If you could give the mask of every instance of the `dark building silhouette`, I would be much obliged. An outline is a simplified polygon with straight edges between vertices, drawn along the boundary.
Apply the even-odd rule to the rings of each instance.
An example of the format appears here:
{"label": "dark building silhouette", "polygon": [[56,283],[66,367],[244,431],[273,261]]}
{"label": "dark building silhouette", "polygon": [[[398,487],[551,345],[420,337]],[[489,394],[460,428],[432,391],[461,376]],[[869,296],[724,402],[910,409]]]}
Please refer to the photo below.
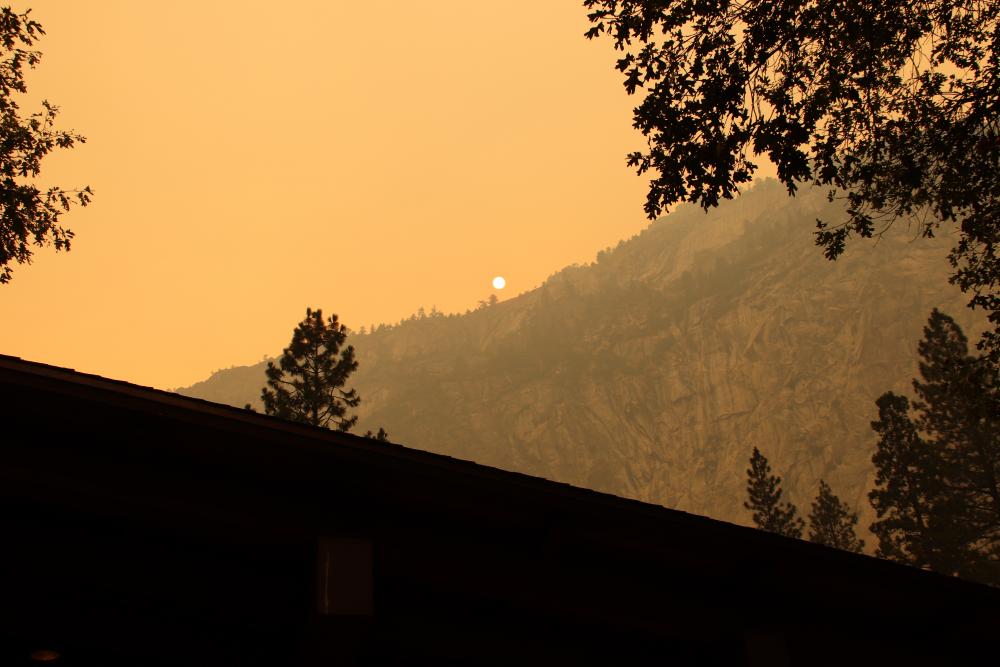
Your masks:
{"label": "dark building silhouette", "polygon": [[870,558],[583,489],[64,369],[0,355],[0,489],[3,535],[0,560],[0,665],[348,665],[352,664],[573,665],[736,665],[955,664],[981,650],[996,656],[1000,634],[1000,591]]}

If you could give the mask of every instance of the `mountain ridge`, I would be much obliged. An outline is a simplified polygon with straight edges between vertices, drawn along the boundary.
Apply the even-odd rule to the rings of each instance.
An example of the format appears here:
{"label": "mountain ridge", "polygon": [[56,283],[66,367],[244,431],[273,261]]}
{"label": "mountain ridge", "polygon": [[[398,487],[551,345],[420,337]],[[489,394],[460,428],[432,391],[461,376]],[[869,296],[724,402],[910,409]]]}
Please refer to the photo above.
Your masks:
{"label": "mountain ridge", "polygon": [[[766,453],[792,499],[805,514],[821,477],[869,523],[870,456],[875,442],[867,422],[875,418],[874,399],[886,390],[906,392],[916,371],[916,344],[932,307],[952,313],[972,339],[983,328],[983,318],[965,308],[966,298],[947,283],[948,238],[912,240],[903,229],[892,230],[876,243],[854,243],[836,263],[826,260],[811,239],[817,217],[836,221],[843,211],[818,191],[804,191],[792,199],[774,180],[760,182],[738,198],[707,212],[684,206],[614,248],[601,251],[592,265],[565,267],[532,291],[464,315],[424,317],[352,337],[361,365],[352,379],[361,396],[359,432],[384,426],[394,442],[745,524],[750,518],[742,507],[746,462],[754,445]],[[258,404],[265,362],[221,371],[180,393],[237,405]]]}

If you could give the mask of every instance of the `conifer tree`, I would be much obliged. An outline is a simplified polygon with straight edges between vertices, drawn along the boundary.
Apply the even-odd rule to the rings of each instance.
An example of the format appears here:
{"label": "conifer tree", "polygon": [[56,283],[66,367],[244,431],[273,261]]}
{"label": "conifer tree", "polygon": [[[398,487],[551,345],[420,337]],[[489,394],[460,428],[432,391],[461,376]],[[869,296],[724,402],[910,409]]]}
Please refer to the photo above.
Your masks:
{"label": "conifer tree", "polygon": [[880,541],[875,555],[913,566],[927,568],[946,574],[956,574],[961,570],[960,563],[966,559],[959,551],[952,520],[944,509],[948,506],[942,474],[942,460],[938,453],[920,435],[909,415],[909,402],[906,397],[887,392],[876,401],[880,418],[871,425],[879,437],[873,460],[876,474],[875,489],[869,493],[869,499],[878,517],[870,528]]}
{"label": "conifer tree", "polygon": [[923,382],[914,379],[913,386],[920,400],[914,402],[914,408],[921,412],[916,425],[937,440],[943,448],[952,482],[968,514],[968,520],[978,525],[984,536],[996,541],[1000,538],[1000,408],[996,367],[981,358],[968,355],[966,337],[951,317],[934,309],[918,348],[921,357],[920,370]]}
{"label": "conifer tree", "polygon": [[918,414],[915,421],[917,428],[932,440],[942,460],[946,504],[941,510],[953,519],[955,532],[969,558],[963,569],[966,576],[1000,581],[1000,507],[1000,402],[998,398],[997,367],[982,358],[969,355],[966,337],[954,319],[934,309],[924,330],[924,338],[918,345],[922,381],[914,380],[913,385],[918,398],[913,405]]}
{"label": "conifer tree", "polygon": [[877,401],[881,419],[871,424],[880,437],[873,461],[877,471],[876,488],[869,496],[879,518],[871,527],[880,540],[879,555],[920,567],[977,580],[1000,584],[1000,401],[998,397],[997,367],[984,357],[969,356],[966,336],[951,317],[934,309],[918,346],[921,379],[912,382],[918,398],[913,403],[914,418],[910,419],[908,399],[888,393]]}
{"label": "conifer tree", "polygon": [[808,539],[813,542],[856,553],[862,553],[864,543],[856,534],[855,527],[858,521],[858,513],[852,513],[849,507],[835,495],[825,481],[821,480],[817,497],[812,504],[809,519],[809,532]]}
{"label": "conifer tree", "polygon": [[373,433],[370,429],[363,436],[367,438],[373,439],[380,442],[389,442],[389,438],[384,428],[380,427],[377,433]]}
{"label": "conifer tree", "polygon": [[338,323],[337,314],[331,315],[328,321],[324,321],[322,311],[307,309],[306,318],[296,326],[290,345],[285,348],[277,366],[269,360],[267,368],[267,386],[261,391],[266,414],[328,428],[332,426],[341,431],[348,431],[357,422],[357,416],[346,417],[347,409],[357,407],[361,400],[354,389],[343,390],[349,375],[358,367],[353,346],[343,347],[348,332],[346,327]]}
{"label": "conifer tree", "polygon": [[771,475],[771,469],[764,455],[755,446],[750,461],[750,467],[747,471],[748,478],[747,485],[748,500],[744,503],[744,507],[752,512],[752,518],[757,528],[790,537],[801,538],[804,525],[802,520],[796,516],[798,510],[789,502],[781,503],[782,491],[780,487],[781,477]]}

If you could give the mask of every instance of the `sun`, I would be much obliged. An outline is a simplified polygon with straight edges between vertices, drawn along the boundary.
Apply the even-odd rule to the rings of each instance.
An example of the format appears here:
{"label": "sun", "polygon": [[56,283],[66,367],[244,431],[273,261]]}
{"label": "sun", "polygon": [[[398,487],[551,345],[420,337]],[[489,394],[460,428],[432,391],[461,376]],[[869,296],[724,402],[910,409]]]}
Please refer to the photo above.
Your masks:
{"label": "sun", "polygon": [[495,276],[492,281],[492,285],[495,289],[500,290],[504,288],[506,284],[504,277],[500,276]]}

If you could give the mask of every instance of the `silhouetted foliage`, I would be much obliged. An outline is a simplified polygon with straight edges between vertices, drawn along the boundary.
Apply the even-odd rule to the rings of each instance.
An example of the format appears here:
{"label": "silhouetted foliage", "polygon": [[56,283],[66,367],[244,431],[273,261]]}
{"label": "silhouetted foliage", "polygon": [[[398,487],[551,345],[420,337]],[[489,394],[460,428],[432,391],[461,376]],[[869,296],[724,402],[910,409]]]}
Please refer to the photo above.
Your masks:
{"label": "silhouetted foliage", "polygon": [[361,400],[353,388],[345,391],[343,387],[351,373],[358,368],[353,346],[342,347],[347,337],[347,328],[339,323],[336,314],[330,316],[328,321],[324,321],[322,311],[307,309],[306,318],[296,326],[290,345],[285,348],[277,366],[269,360],[266,371],[268,385],[261,391],[265,412],[269,415],[329,428],[331,424],[341,431],[348,431],[357,422],[357,416],[346,417],[347,408],[357,407]]}
{"label": "silhouetted foliage", "polygon": [[50,243],[57,250],[69,250],[73,233],[59,224],[62,213],[68,211],[74,202],[84,207],[89,203],[92,192],[89,186],[79,190],[67,190],[54,186],[41,191],[30,181],[39,176],[43,158],[56,148],[70,148],[85,141],[84,137],[71,131],[53,129],[58,107],[42,100],[42,111],[31,114],[27,119],[20,118],[18,105],[12,98],[15,93],[27,93],[22,67],[33,68],[40,60],[42,53],[29,49],[44,31],[39,23],[29,18],[30,9],[19,15],[6,6],[0,9],[0,285],[12,279],[12,263],[29,264],[33,253],[30,245],[42,247]]}
{"label": "silhouetted foliage", "polygon": [[586,35],[590,39],[607,32],[623,55],[617,62],[627,92],[646,91],[634,114],[634,124],[648,139],[648,151],[628,154],[628,163],[640,173],[654,171],[644,208],[651,219],[677,201],[694,201],[707,208],[735,194],[740,184],[751,181],[756,167],[752,152],[769,157],[790,194],[806,181],[831,188],[830,199],[843,192],[848,204],[848,221],[833,227],[819,220],[816,241],[831,260],[842,253],[850,236],[873,237],[901,218],[915,223],[918,233],[931,237],[943,222],[958,224],[962,233],[951,255],[954,283],[973,295],[971,305],[985,307],[995,327],[980,344],[1000,361],[1000,260],[995,249],[1000,238],[1000,130],[996,107],[998,76],[999,3],[950,0],[818,0],[814,2],[689,2],[678,0],[585,0],[592,26]]}
{"label": "silhouetted foliage", "polygon": [[958,556],[952,534],[950,517],[939,511],[945,500],[939,459],[920,436],[909,416],[909,402],[906,397],[887,392],[876,401],[880,418],[871,425],[880,438],[872,460],[876,471],[875,488],[868,497],[879,518],[869,527],[879,540],[877,555],[899,562],[951,574],[956,573],[963,558]]}
{"label": "silhouetted foliage", "polygon": [[747,500],[743,506],[752,512],[752,519],[757,528],[790,537],[801,538],[804,525],[802,520],[796,516],[798,510],[789,502],[781,503],[782,491],[780,487],[781,478],[771,474],[771,468],[763,454],[755,446],[750,461],[750,466],[747,470]]}
{"label": "silhouetted foliage", "polygon": [[496,305],[498,302],[498,298],[495,294],[491,294],[487,300],[481,300],[478,302],[477,309],[478,310],[484,309]]}
{"label": "silhouetted foliage", "polygon": [[367,438],[373,439],[380,442],[389,442],[389,438],[386,432],[381,426],[376,434],[369,430],[363,436]]}
{"label": "silhouetted foliage", "polygon": [[857,537],[855,527],[858,521],[858,514],[850,511],[850,508],[835,495],[825,481],[821,480],[817,497],[812,504],[809,518],[809,528],[808,539],[813,542],[861,554],[865,543]]}
{"label": "silhouetted foliage", "polygon": [[980,560],[1000,561],[1000,399],[997,367],[969,354],[966,337],[951,317],[934,309],[924,330],[924,338],[918,345],[922,382],[914,379],[913,386],[918,398],[912,405],[917,412],[916,427],[934,443],[942,460],[951,504],[946,508],[964,528],[971,552]]}
{"label": "silhouetted foliage", "polygon": [[966,337],[952,318],[936,310],[931,314],[919,347],[921,380],[912,382],[919,399],[912,404],[916,416],[911,420],[909,399],[888,392],[878,399],[879,419],[871,424],[880,438],[873,459],[876,470],[876,488],[868,495],[879,519],[870,527],[879,539],[879,555],[916,566],[983,581],[1000,583],[1000,494],[997,483],[1000,472],[1000,406],[995,365],[968,354]]}

